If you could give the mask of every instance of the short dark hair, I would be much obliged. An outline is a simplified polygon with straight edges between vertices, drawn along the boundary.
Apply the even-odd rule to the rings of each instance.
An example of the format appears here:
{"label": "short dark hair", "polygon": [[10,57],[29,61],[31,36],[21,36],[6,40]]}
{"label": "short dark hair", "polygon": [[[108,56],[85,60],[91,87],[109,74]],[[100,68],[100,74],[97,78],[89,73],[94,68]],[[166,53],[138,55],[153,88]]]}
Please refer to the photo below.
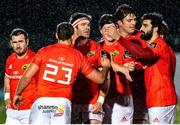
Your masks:
{"label": "short dark hair", "polygon": [[56,29],[58,39],[60,40],[64,40],[62,41],[70,39],[74,33],[74,29],[72,25],[68,22],[63,22],[57,25],[57,31]]}
{"label": "short dark hair", "polygon": [[160,31],[160,35],[162,35],[166,36],[168,34],[169,30],[167,23],[164,21],[162,21],[162,26]]}
{"label": "short dark hair", "polygon": [[20,28],[16,28],[12,30],[10,34],[10,39],[12,39],[12,36],[17,36],[23,34],[25,37],[25,39],[28,39],[28,34],[24,29]]}
{"label": "short dark hair", "polygon": [[72,14],[69,19],[69,21],[72,25],[77,19],[83,18],[87,18],[90,22],[92,18],[91,15],[89,15],[85,13],[76,12]]}
{"label": "short dark hair", "polygon": [[116,21],[121,20],[122,21],[128,14],[132,14],[136,15],[136,13],[134,9],[130,6],[126,4],[122,4],[120,5],[119,5],[114,14]]}
{"label": "short dark hair", "polygon": [[158,34],[160,34],[162,25],[163,18],[161,14],[159,13],[154,12],[152,13],[147,13],[142,16],[141,21],[146,20],[151,20],[151,23],[153,27],[158,27],[158,32],[157,30]]}
{"label": "short dark hair", "polygon": [[114,23],[116,26],[116,21],[112,14],[103,14],[100,18],[99,22],[99,26],[100,30],[105,24],[110,24]]}

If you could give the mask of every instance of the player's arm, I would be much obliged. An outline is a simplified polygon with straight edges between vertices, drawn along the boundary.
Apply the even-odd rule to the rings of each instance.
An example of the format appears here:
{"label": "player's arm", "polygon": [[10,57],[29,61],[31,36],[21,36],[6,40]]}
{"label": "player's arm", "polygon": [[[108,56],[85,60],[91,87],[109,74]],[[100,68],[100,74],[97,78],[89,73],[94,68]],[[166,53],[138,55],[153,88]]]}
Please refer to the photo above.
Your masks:
{"label": "player's arm", "polygon": [[87,78],[98,84],[103,84],[107,77],[108,72],[110,67],[110,60],[107,58],[101,58],[102,69],[103,70],[99,71],[95,69],[90,73],[86,76]]}
{"label": "player's arm", "polygon": [[10,100],[10,80],[8,76],[6,75],[8,74],[5,74],[4,79],[4,99],[6,107],[7,108],[11,107],[10,106],[11,101]]}
{"label": "player's arm", "polygon": [[91,110],[92,113],[102,113],[102,106],[104,102],[105,98],[105,93],[101,90],[100,89],[99,96],[96,103],[94,105],[93,103],[93,108]]}
{"label": "player's arm", "polygon": [[157,58],[156,54],[154,54],[154,53],[150,47],[146,47],[144,48],[134,43],[133,43],[130,41],[120,36],[119,32],[117,31],[118,30],[112,27],[111,26],[108,30],[108,34],[113,38],[119,41],[119,43],[133,55],[138,58],[142,59],[151,60]]}
{"label": "player's arm", "polygon": [[22,91],[25,89],[30,82],[34,75],[38,72],[39,68],[39,66],[33,63],[32,63],[25,73],[23,75],[19,82],[18,86],[17,87],[13,102],[14,105],[17,109],[18,107],[18,103],[19,103]]}
{"label": "player's arm", "polygon": [[109,71],[106,79],[102,85],[99,85],[99,96],[95,104],[93,104],[93,108],[91,110],[92,113],[102,113],[102,105],[104,104],[105,98],[109,90],[110,86],[110,73]]}
{"label": "player's arm", "polygon": [[147,47],[143,48],[140,46],[131,42],[130,41],[125,39],[121,37],[118,41],[119,41],[122,46],[126,48],[129,52],[138,58],[142,59],[151,60],[157,58],[157,57],[154,53],[150,47]]}

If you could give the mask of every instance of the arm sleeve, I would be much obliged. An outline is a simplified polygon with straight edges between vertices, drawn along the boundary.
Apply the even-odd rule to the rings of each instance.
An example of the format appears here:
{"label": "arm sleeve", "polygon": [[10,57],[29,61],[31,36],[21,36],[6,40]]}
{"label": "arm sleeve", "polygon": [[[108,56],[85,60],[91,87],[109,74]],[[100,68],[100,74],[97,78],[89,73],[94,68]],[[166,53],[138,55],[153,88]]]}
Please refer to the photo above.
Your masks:
{"label": "arm sleeve", "polygon": [[157,57],[154,53],[150,47],[146,47],[144,48],[138,45],[133,43],[126,39],[121,37],[118,41],[119,41],[119,43],[133,55],[138,58],[143,59],[150,60]]}

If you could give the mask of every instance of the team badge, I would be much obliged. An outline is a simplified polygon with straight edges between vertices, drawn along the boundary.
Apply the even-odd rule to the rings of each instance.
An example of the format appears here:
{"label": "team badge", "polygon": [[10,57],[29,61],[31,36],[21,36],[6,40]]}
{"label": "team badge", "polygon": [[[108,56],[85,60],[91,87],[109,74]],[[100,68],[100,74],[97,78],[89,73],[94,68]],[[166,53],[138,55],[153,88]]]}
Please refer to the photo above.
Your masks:
{"label": "team badge", "polygon": [[113,57],[118,55],[119,53],[119,51],[115,51],[110,54],[113,56]]}
{"label": "team badge", "polygon": [[95,51],[89,51],[87,54],[87,56],[91,57],[95,55]]}
{"label": "team badge", "polygon": [[24,64],[22,67],[23,70],[29,69],[28,68],[30,64]]}

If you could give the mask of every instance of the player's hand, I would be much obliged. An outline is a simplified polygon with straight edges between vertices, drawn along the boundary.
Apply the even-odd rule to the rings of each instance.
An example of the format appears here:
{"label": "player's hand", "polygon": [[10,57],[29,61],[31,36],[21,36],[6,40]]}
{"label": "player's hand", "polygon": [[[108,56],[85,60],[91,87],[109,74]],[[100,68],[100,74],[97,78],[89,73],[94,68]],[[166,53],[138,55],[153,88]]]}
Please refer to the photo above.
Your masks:
{"label": "player's hand", "polygon": [[93,104],[93,106],[91,110],[90,109],[91,112],[96,114],[101,113],[102,113],[102,104],[99,102],[95,102],[97,103]]}
{"label": "player's hand", "polygon": [[110,60],[107,58],[105,58],[101,57],[101,63],[102,67],[105,67],[110,68],[111,66]]}
{"label": "player's hand", "polygon": [[114,39],[114,40],[118,40],[120,37],[119,31],[118,31],[117,27],[113,26],[109,27],[108,28],[106,31],[106,35],[107,35]]}
{"label": "player's hand", "polygon": [[132,82],[133,81],[129,73],[130,73],[129,69],[127,67],[123,66],[121,66],[113,61],[112,54],[110,54],[111,56],[111,66],[114,72],[120,72],[124,74],[127,80],[131,81]]}
{"label": "player's hand", "polygon": [[22,96],[20,95],[15,95],[13,100],[13,104],[16,110],[17,109],[18,111],[19,107],[19,106],[22,101]]}
{"label": "player's hand", "polygon": [[6,109],[10,108],[11,106],[11,100],[10,99],[6,99],[5,101],[5,105]]}
{"label": "player's hand", "polygon": [[135,70],[135,66],[136,64],[133,60],[132,62],[126,63],[123,65],[128,68],[129,71],[134,71]]}

